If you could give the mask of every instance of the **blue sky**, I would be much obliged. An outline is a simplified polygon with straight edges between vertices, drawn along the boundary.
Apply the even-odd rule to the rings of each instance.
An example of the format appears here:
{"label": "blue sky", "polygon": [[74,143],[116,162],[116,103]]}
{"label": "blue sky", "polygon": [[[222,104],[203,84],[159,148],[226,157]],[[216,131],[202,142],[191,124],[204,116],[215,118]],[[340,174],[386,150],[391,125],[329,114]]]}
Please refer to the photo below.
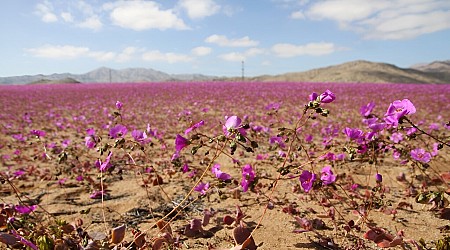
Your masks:
{"label": "blue sky", "polygon": [[38,0],[2,0],[0,4],[0,31],[2,35],[0,42],[0,76],[5,76],[62,73],[84,73],[103,66],[119,69],[134,67],[151,68],[169,73],[197,73],[220,76],[239,76],[241,72],[241,61],[245,61],[245,75],[250,76],[300,71],[337,64],[354,60],[365,60],[390,63],[402,67],[408,67],[414,64],[450,59],[450,0],[245,0],[166,0],[162,1]]}

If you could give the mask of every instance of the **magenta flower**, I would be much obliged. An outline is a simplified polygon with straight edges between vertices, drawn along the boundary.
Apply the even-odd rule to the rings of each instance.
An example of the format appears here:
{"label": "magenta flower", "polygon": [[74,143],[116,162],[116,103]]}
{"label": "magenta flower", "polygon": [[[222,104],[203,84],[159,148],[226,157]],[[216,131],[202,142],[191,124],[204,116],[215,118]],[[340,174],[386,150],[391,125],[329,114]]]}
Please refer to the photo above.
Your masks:
{"label": "magenta flower", "polygon": [[394,143],[398,143],[403,140],[403,135],[401,133],[395,132],[394,134],[393,132],[390,138],[390,140],[394,142]]}
{"label": "magenta flower", "polygon": [[344,134],[346,134],[346,136],[352,140],[356,140],[360,139],[363,135],[363,131],[360,131],[362,130],[356,128],[354,129],[346,127],[343,131]]}
{"label": "magenta flower", "polygon": [[21,205],[17,205],[13,207],[15,208],[13,209],[17,210],[15,211],[21,214],[28,214],[36,210],[37,209],[37,205],[26,206],[25,204],[25,206]]}
{"label": "magenta flower", "polygon": [[147,135],[145,131],[135,130],[133,130],[131,134],[132,136],[135,140],[136,141],[142,144],[146,144],[150,142],[151,140]]}
{"label": "magenta flower", "polygon": [[269,143],[272,144],[278,144],[280,148],[284,149],[285,147],[286,149],[286,146],[282,137],[276,136],[272,137],[269,138]]}
{"label": "magenta flower", "polygon": [[212,172],[218,179],[226,181],[227,180],[231,180],[231,175],[228,174],[221,171],[220,168],[221,166],[219,164],[215,164],[211,169]]}
{"label": "magenta flower", "polygon": [[245,136],[246,134],[246,132],[244,128],[242,128],[242,121],[239,117],[235,116],[231,116],[230,118],[229,116],[226,122],[224,126],[223,124],[223,131],[226,137],[232,136],[235,131],[238,131],[241,135]]}
{"label": "magenta flower", "polygon": [[309,95],[309,100],[311,101],[315,101],[317,99],[318,95],[316,92],[314,92]]}
{"label": "magenta flower", "polygon": [[375,106],[375,103],[373,102],[369,102],[367,105],[363,106],[361,106],[360,110],[360,114],[365,117],[369,116],[372,112]]}
{"label": "magenta flower", "polygon": [[334,93],[333,93],[329,90],[327,90],[319,96],[320,102],[323,103],[329,103],[333,102],[336,98]]}
{"label": "magenta flower", "polygon": [[109,195],[106,190],[100,191],[102,190],[95,190],[94,192],[93,190],[93,194],[92,192],[89,197],[92,199],[100,199],[103,197],[101,196],[108,198],[109,196]]}
{"label": "magenta flower", "polygon": [[90,128],[86,130],[87,134],[87,135],[92,136],[96,135],[95,134],[95,129],[94,128]]}
{"label": "magenta flower", "polygon": [[189,170],[190,172],[189,165],[186,163],[185,163],[182,168],[182,172],[185,173],[187,173]]}
{"label": "magenta flower", "polygon": [[123,103],[119,101],[116,101],[116,105],[115,103],[117,109],[120,110],[122,109],[123,105]]}
{"label": "magenta flower", "polygon": [[398,100],[395,101],[390,104],[384,118],[385,122],[393,127],[397,127],[399,119],[406,115],[413,114],[416,112],[416,108],[414,106],[408,99],[403,99],[402,101]]}
{"label": "magenta flower", "polygon": [[247,192],[247,191],[249,187],[253,182],[256,176],[254,171],[253,170],[251,165],[248,164],[243,167],[242,168],[242,174],[241,185],[243,189],[243,192]]}
{"label": "magenta flower", "polygon": [[210,184],[208,183],[204,183],[203,182],[199,183],[195,188],[194,186],[194,190],[200,193],[201,195],[205,195],[208,190],[210,186]]}
{"label": "magenta flower", "polygon": [[181,151],[184,148],[190,144],[189,140],[178,134],[176,135],[175,144],[175,148],[177,152]]}
{"label": "magenta flower", "polygon": [[17,140],[23,142],[26,140],[26,136],[25,138],[22,134],[13,134],[12,137]]}
{"label": "magenta flower", "polygon": [[110,160],[112,155],[112,151],[111,153],[110,151],[104,162],[98,161],[97,160],[96,165],[100,170],[102,172],[103,172],[110,168],[112,165],[110,164]]}
{"label": "magenta flower", "polygon": [[311,171],[304,170],[303,171],[299,178],[302,187],[307,194],[313,187],[313,184],[316,179],[316,175],[315,174],[310,172]]}
{"label": "magenta flower", "polygon": [[434,143],[432,149],[433,147],[433,151],[431,153],[432,156],[434,156],[438,155],[439,147],[439,143]]}
{"label": "magenta flower", "polygon": [[321,178],[322,182],[324,185],[328,185],[334,183],[336,180],[336,175],[334,175],[331,169],[331,166],[325,166],[321,171]]}
{"label": "magenta flower", "polygon": [[67,148],[71,142],[71,140],[67,139],[63,141],[61,145],[63,148]]}
{"label": "magenta flower", "polygon": [[110,129],[109,136],[114,139],[121,137],[124,137],[128,131],[126,127],[123,125],[119,124],[114,127]]}
{"label": "magenta flower", "polygon": [[204,121],[202,119],[201,121],[195,124],[189,128],[185,130],[184,134],[185,132],[185,136],[186,135],[192,131],[204,125]]}
{"label": "magenta flower", "polygon": [[11,234],[19,240],[21,244],[22,244],[33,250],[38,250],[38,247],[30,241],[29,240],[25,238],[14,230],[11,230]]}
{"label": "magenta flower", "polygon": [[45,131],[39,130],[30,130],[30,134],[35,136],[39,138],[40,137],[42,137],[46,135]]}
{"label": "magenta flower", "polygon": [[382,180],[382,175],[378,173],[375,175],[375,179],[377,183],[381,183],[383,179]]}
{"label": "magenta flower", "polygon": [[93,137],[91,136],[86,136],[85,139],[85,146],[90,149],[94,148],[96,145],[96,143]]}
{"label": "magenta flower", "polygon": [[425,150],[421,148],[419,148],[412,150],[410,153],[411,157],[415,160],[424,163],[428,163],[431,159],[431,155],[430,153],[425,151]]}

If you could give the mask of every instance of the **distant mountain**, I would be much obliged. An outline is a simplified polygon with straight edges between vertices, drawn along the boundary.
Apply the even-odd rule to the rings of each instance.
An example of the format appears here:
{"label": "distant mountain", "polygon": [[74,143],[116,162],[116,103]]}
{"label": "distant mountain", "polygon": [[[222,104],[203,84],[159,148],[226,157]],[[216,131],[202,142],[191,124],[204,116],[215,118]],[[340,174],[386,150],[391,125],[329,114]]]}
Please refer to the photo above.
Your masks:
{"label": "distant mountain", "polygon": [[[303,72],[297,72],[271,76],[266,75],[251,78],[246,80],[257,81],[293,81],[316,82],[362,82],[385,83],[450,83],[449,79],[443,76],[450,73],[450,69],[444,70],[445,74],[441,72],[438,74],[427,72],[421,70],[409,68],[400,68],[391,64],[370,62],[368,61],[359,60],[322,68],[315,69]],[[424,64],[422,67],[427,68]]]}
{"label": "distant mountain", "polygon": [[67,73],[47,75],[31,75],[7,77],[0,77],[0,84],[28,84],[33,83],[58,82],[62,83],[65,79],[71,82],[92,83],[106,83],[111,82],[115,83],[134,82],[153,82],[176,81],[209,81],[215,79],[215,77],[198,74],[169,74],[149,68],[132,68],[117,70],[104,67],[102,67],[84,74],[73,74]]}
{"label": "distant mountain", "polygon": [[72,78],[64,78],[56,80],[43,79],[33,82],[29,83],[32,84],[69,84],[80,83],[80,82]]}
{"label": "distant mountain", "polygon": [[445,60],[447,61],[435,61],[431,63],[427,64],[413,65],[412,68],[424,72],[429,75],[438,78],[443,79],[446,83],[450,83],[450,60]]}
{"label": "distant mountain", "polygon": [[[410,68],[401,68],[391,64],[373,62],[358,60],[337,65],[300,72],[295,72],[276,75],[264,75],[253,77],[246,77],[245,81],[275,81],[308,82],[363,82],[386,83],[435,83],[437,84],[450,83],[450,60],[444,61],[436,61],[429,64],[425,64],[415,65]],[[61,83],[66,81],[86,83],[111,82],[154,82],[177,81],[241,81],[242,77],[224,77],[208,76],[200,74],[169,74],[149,68],[132,68],[117,70],[103,67],[84,74],[74,74],[66,73],[62,74],[4,77],[0,77],[0,84],[18,84],[41,83]]]}

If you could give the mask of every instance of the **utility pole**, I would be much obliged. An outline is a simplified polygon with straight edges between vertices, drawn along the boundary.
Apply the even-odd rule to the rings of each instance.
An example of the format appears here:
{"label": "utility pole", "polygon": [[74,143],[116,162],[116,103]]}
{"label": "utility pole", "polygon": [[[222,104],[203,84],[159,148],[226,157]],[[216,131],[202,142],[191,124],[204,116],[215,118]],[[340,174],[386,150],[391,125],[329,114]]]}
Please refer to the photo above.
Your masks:
{"label": "utility pole", "polygon": [[242,72],[241,80],[244,81],[244,61],[241,62],[242,66],[241,68]]}
{"label": "utility pole", "polygon": [[109,69],[109,82],[111,83],[112,82],[112,78],[111,69]]}

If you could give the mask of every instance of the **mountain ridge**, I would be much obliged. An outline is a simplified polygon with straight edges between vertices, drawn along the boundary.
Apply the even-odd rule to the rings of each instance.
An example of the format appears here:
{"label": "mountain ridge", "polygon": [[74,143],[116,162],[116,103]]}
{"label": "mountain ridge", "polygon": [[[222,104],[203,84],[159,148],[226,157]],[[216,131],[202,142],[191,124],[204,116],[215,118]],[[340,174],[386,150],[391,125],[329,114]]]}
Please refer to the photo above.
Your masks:
{"label": "mountain ridge", "polygon": [[[409,68],[401,68],[393,64],[367,61],[363,60],[357,60],[335,65],[313,69],[301,72],[291,72],[275,75],[263,75],[252,77],[246,77],[245,81],[281,81],[312,82],[362,82],[385,83],[432,83],[439,84],[450,83],[450,60],[444,61],[436,61],[426,64],[420,64],[414,65]],[[72,82],[89,83],[105,83],[150,82],[185,81],[240,81],[243,77],[227,77],[211,76],[200,74],[170,74],[150,68],[137,68],[113,69],[105,67],[101,67],[83,74],[77,74],[65,73],[46,75],[41,74],[35,75],[14,76],[8,77],[0,77],[0,85],[8,84],[53,83],[61,83],[66,79],[71,79]]]}

